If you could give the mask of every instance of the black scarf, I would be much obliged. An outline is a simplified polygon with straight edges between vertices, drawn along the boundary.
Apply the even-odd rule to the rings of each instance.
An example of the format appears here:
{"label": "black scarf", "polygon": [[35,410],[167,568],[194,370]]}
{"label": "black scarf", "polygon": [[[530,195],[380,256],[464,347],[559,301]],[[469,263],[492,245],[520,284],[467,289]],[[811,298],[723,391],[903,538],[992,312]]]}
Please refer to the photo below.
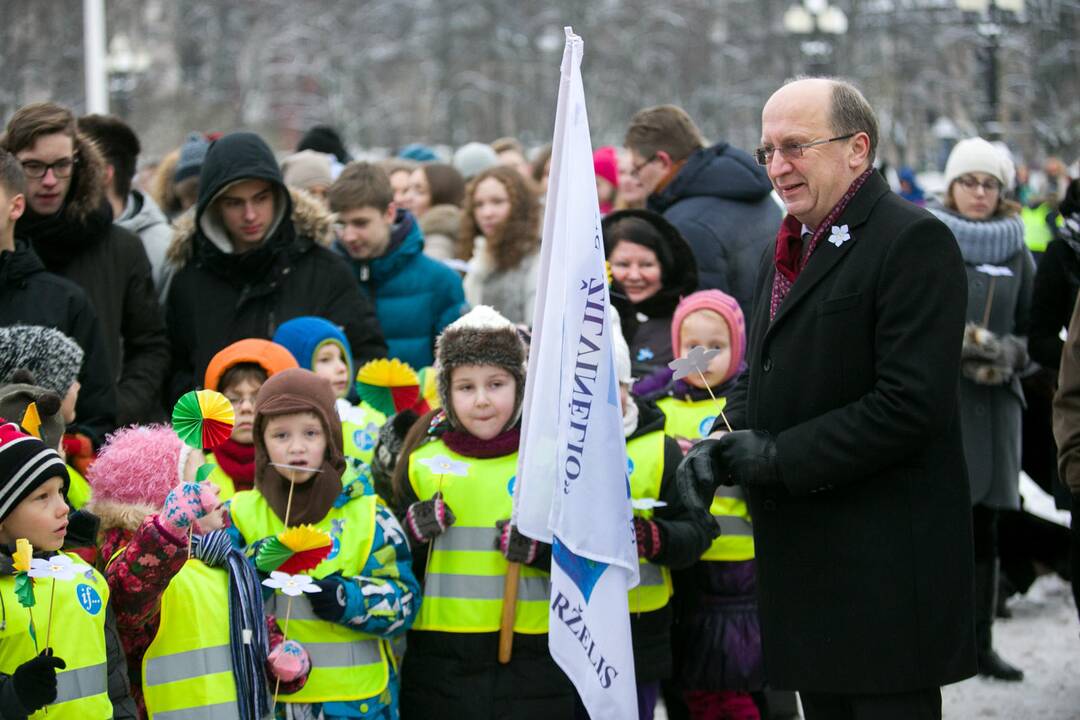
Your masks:
{"label": "black scarf", "polygon": [[50,272],[59,272],[84,252],[106,238],[113,219],[112,208],[105,200],[97,210],[89,214],[81,221],[71,219],[66,211],[66,207],[56,214],[48,216],[39,215],[28,209],[16,225],[16,231],[19,236],[31,238],[33,248]]}

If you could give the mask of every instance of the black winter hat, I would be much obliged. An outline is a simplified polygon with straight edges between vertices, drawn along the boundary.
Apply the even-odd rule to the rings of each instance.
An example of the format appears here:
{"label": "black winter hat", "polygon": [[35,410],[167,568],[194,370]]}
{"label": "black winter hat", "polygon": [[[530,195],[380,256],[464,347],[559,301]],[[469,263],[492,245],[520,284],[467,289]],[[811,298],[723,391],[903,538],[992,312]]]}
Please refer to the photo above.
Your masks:
{"label": "black winter hat", "polygon": [[17,505],[38,487],[53,477],[62,477],[65,494],[69,481],[67,469],[56,450],[47,447],[41,440],[24,432],[16,423],[0,418],[0,522],[4,521]]}

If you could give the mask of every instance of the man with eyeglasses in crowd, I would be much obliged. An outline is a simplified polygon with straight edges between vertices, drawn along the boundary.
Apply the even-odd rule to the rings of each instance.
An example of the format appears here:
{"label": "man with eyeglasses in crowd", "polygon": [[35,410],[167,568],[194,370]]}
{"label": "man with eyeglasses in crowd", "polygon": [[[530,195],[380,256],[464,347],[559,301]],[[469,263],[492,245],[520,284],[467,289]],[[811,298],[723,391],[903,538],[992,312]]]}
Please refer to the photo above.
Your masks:
{"label": "man with eyeglasses in crowd", "polygon": [[97,146],[78,131],[73,113],[67,108],[49,101],[22,106],[10,119],[0,145],[19,159],[26,177],[26,210],[16,223],[15,235],[28,239],[47,270],[67,278],[83,288],[92,303],[100,323],[109,363],[109,375],[116,387],[116,420],[119,425],[157,420],[163,416],[159,395],[169,362],[169,348],[145,250],[137,236],[113,224],[113,211],[105,196],[105,163]]}
{"label": "man with eyeglasses in crowd", "polygon": [[167,395],[172,401],[199,384],[213,355],[233,342],[249,338],[271,339],[280,323],[301,316],[319,316],[342,328],[351,345],[355,368],[373,358],[386,357],[387,347],[371,304],[361,293],[345,261],[325,246],[333,242],[331,217],[319,202],[303,192],[289,192],[272,150],[260,136],[249,132],[234,132],[211,143],[200,171],[199,192],[193,219],[178,223],[167,258],[176,268],[166,301],[166,318],[174,356]]}
{"label": "man with eyeglasses in crowd", "polygon": [[634,115],[625,136],[624,144],[630,153],[633,175],[639,179],[647,192],[647,208],[661,214],[676,227],[691,247],[697,264],[700,289],[720,289],[736,298],[749,321],[752,311],[752,299],[758,264],[762,253],[775,236],[783,213],[770,195],[772,188],[766,174],[747,153],[722,141],[707,147],[701,132],[683,109],[671,104],[642,109]]}
{"label": "man with eyeglasses in crowd", "polygon": [[876,115],[859,91],[846,82],[816,78],[790,82],[771,96],[762,114],[762,146],[755,152],[788,210],[774,245],[761,264],[748,346],[749,370],[728,398],[727,417],[735,432],[715,433],[691,449],[677,473],[684,500],[704,513],[719,485],[743,485],[754,524],[758,590],[766,677],[771,686],[800,691],[806,719],[905,720],[941,719],[940,686],[975,674],[972,526],[969,493],[959,425],[958,384],[966,302],[966,274],[956,242],[943,222],[893,193],[872,166],[878,135]]}

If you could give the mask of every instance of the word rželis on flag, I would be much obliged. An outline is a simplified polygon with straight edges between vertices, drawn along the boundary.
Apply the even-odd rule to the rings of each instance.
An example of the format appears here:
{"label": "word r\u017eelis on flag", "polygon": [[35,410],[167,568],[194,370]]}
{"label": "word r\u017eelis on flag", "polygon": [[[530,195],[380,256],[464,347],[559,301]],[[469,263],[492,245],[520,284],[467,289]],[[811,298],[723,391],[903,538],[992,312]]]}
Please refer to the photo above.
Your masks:
{"label": "word r\u017eelis on flag", "polygon": [[[581,72],[583,41],[567,27],[557,108],[541,250],[541,262],[526,385],[513,522],[524,535],[552,544],[549,646],[553,658],[573,682],[592,719],[637,717],[637,701],[627,592],[638,583],[638,559],[634,536],[630,493],[621,407],[613,360],[608,291],[590,137]],[[548,399],[557,392],[555,407]]]}

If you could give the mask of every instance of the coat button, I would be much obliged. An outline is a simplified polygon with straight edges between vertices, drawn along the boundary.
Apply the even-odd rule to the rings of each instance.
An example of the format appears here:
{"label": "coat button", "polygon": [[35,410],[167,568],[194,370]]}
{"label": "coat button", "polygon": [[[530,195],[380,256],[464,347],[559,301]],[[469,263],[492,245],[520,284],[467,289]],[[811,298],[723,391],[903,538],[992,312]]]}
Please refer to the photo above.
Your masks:
{"label": "coat button", "polygon": [[774,500],[770,499],[766,499],[763,503],[763,508],[766,510],[771,511],[776,509],[776,504]]}
{"label": "coat button", "polygon": [[762,367],[765,373],[770,372],[773,366],[772,362],[771,357],[767,356],[763,359]]}

